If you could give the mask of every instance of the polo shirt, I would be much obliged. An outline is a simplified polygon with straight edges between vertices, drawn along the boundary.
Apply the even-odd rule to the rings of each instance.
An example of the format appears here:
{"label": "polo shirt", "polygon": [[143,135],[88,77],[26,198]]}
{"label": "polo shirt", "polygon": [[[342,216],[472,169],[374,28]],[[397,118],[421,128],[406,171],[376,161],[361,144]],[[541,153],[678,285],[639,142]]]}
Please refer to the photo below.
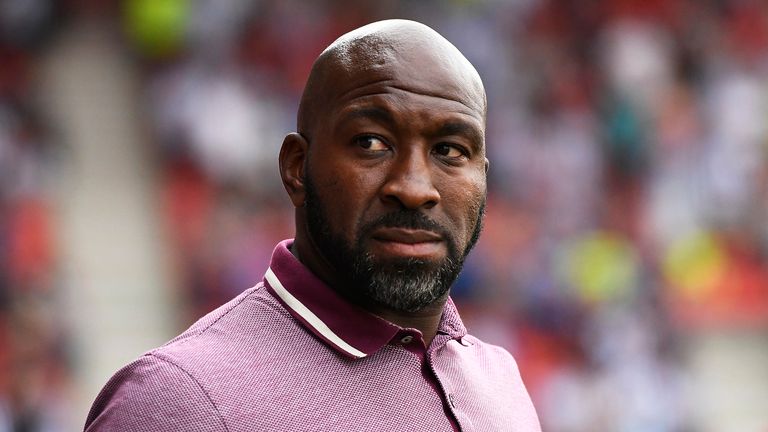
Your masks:
{"label": "polo shirt", "polygon": [[264,280],[193,324],[189,329],[159,348],[150,351],[117,372],[97,396],[86,421],[86,431],[454,431],[473,432],[511,431],[526,432],[540,431],[538,418],[512,356],[505,349],[485,343],[468,334],[451,299],[446,303],[435,339],[426,348],[419,330],[397,326],[347,302],[296,259],[289,250],[291,239],[276,246]]}

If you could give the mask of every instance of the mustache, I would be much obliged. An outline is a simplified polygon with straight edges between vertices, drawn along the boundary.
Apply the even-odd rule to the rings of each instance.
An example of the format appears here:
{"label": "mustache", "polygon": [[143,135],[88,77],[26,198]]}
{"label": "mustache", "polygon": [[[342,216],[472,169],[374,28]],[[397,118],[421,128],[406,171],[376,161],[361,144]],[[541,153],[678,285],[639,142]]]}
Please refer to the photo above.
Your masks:
{"label": "mustache", "polygon": [[437,233],[446,240],[451,241],[453,237],[450,230],[417,210],[399,210],[382,215],[382,216],[366,224],[361,231],[366,234],[368,234],[378,228],[399,228],[431,231]]}

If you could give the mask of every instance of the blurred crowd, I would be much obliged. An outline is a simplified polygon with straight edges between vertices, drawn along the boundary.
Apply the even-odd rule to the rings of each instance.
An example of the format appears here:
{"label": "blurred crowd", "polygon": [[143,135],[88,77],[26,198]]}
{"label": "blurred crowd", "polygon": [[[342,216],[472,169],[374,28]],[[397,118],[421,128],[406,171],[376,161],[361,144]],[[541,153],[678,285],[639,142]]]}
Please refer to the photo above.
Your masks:
{"label": "blurred crowd", "polygon": [[376,19],[399,17],[421,20],[446,36],[477,66],[488,91],[489,198],[484,232],[453,292],[471,332],[514,353],[547,431],[689,431],[691,427],[690,388],[680,350],[680,338],[689,331],[718,328],[765,329],[768,318],[768,3],[756,0],[632,0],[598,1],[560,0],[345,1],[127,0],[109,6],[93,1],[20,0],[0,2],[0,369],[0,411],[0,423],[15,424],[15,430],[55,430],[56,397],[65,391],[69,366],[65,328],[56,309],[56,259],[49,192],[58,153],[67,150],[56,140],[55,127],[41,118],[31,66],[59,27],[75,24],[73,11],[85,9],[119,25],[125,55],[140,65],[146,122],[159,163],[165,225],[187,307],[181,327],[260,280],[276,242],[293,234],[292,212],[278,176],[275,159],[284,134],[295,129],[295,114],[304,81],[315,56],[341,33]]}
{"label": "blurred crowd", "polygon": [[55,162],[61,149],[52,130],[53,126],[44,117],[36,99],[34,70],[37,55],[58,24],[51,2],[0,2],[0,431],[52,431],[61,430],[71,375],[70,348],[61,308],[61,293],[56,278],[56,250],[50,185],[54,179]]}

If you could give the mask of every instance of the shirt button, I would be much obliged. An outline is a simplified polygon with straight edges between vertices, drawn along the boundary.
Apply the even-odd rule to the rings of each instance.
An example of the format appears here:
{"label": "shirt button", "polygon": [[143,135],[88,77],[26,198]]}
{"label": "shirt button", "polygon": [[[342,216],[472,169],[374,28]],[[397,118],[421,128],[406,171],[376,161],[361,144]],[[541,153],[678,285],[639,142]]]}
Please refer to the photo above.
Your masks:
{"label": "shirt button", "polygon": [[407,335],[400,339],[400,342],[404,344],[408,344],[413,341],[413,336]]}

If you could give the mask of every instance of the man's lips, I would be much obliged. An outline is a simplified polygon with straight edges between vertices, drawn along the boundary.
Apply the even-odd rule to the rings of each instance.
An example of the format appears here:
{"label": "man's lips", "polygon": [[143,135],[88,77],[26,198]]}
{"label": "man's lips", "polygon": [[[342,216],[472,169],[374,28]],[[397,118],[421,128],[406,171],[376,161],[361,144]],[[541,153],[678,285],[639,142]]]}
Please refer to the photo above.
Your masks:
{"label": "man's lips", "polygon": [[375,242],[374,247],[382,249],[386,254],[415,257],[424,257],[433,256],[444,253],[444,240],[441,235],[435,232],[427,230],[391,227],[377,228],[372,232],[371,237]]}
{"label": "man's lips", "polygon": [[427,230],[392,227],[384,227],[373,231],[372,236],[375,240],[412,244],[430,242],[439,242],[443,240],[441,235],[432,231]]}

